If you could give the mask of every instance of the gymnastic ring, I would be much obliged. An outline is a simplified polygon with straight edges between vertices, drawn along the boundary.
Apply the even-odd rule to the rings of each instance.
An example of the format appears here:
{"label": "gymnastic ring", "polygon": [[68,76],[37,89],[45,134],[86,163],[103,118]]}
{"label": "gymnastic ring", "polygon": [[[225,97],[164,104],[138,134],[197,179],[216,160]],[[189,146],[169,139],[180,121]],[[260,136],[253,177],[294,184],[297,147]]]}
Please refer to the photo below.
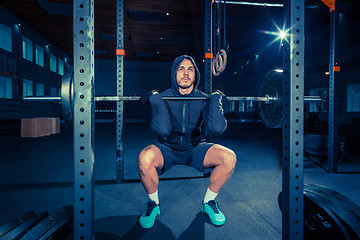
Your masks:
{"label": "gymnastic ring", "polygon": [[219,75],[225,70],[227,62],[227,55],[225,50],[221,49],[216,55],[213,59],[212,66],[212,71],[214,76],[218,76]]}

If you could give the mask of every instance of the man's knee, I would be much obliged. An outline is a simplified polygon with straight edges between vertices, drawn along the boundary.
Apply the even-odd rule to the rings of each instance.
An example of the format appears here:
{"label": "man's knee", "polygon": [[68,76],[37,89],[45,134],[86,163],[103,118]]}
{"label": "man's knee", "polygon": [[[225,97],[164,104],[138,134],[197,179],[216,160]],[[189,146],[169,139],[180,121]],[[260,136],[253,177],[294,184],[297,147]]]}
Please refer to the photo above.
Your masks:
{"label": "man's knee", "polygon": [[139,155],[138,160],[139,169],[145,171],[154,167],[155,163],[155,155],[154,151],[151,147],[147,147],[142,150]]}
{"label": "man's knee", "polygon": [[157,159],[156,149],[153,149],[155,148],[150,146],[145,148],[144,148],[140,153],[138,157],[138,163],[139,169],[141,172],[145,172],[149,170],[151,170],[158,167],[158,163],[159,159]]}
{"label": "man's knee", "polygon": [[209,153],[206,163],[209,166],[221,166],[225,167],[231,171],[235,168],[236,162],[236,154],[230,149],[220,145],[214,145]]}
{"label": "man's knee", "polygon": [[233,170],[235,168],[236,162],[236,155],[232,150],[228,149],[227,150],[223,150],[221,154],[222,162],[227,169]]}

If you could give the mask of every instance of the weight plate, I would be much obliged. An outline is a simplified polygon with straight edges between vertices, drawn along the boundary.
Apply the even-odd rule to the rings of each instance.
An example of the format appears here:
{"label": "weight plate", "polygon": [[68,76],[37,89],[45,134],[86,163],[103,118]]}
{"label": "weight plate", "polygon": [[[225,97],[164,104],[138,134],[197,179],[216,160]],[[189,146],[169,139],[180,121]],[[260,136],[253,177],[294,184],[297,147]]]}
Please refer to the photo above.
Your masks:
{"label": "weight plate", "polygon": [[73,98],[74,94],[73,89],[73,68],[69,66],[66,70],[64,75],[62,79],[61,92],[61,106],[63,117],[66,123],[72,126],[73,120]]}
{"label": "weight plate", "polygon": [[[309,192],[304,191],[304,207],[303,211],[304,221],[304,239],[329,240],[350,240],[351,238],[349,234],[346,229],[342,223],[331,210],[322,205],[322,202],[315,197],[308,193]],[[282,193],[281,191],[278,197],[278,203],[281,210],[282,208]]]}
{"label": "weight plate", "polygon": [[[356,207],[358,208],[355,203],[350,204],[351,201],[344,196],[337,192],[333,190],[329,189],[325,187],[320,187],[316,185],[309,185],[303,190],[318,198],[322,203],[325,206],[335,214],[342,222],[344,226],[345,226],[351,237],[351,239],[360,239],[360,221],[358,217],[355,213],[356,211]],[[335,198],[334,196],[341,196],[348,201],[346,203]]]}
{"label": "weight plate", "polygon": [[345,196],[327,187],[316,184],[311,184],[310,186],[313,188],[315,188],[323,192],[329,196],[335,201],[337,201],[342,204],[348,207],[353,214],[358,217],[360,222],[360,207],[357,205],[355,203]]}
{"label": "weight plate", "polygon": [[268,103],[260,102],[260,116],[264,125],[270,128],[282,128],[282,104],[281,100],[283,87],[282,84],[282,73],[274,70],[267,73],[264,78],[262,82],[260,93],[261,97],[269,96],[271,100],[271,98],[276,99]]}

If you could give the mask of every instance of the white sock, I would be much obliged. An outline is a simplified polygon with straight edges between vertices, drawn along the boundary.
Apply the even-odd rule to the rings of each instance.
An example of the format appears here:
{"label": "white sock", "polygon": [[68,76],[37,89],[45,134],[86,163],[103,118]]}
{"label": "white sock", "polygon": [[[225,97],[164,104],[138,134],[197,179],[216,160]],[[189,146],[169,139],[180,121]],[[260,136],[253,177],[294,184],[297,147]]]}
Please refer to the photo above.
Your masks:
{"label": "white sock", "polygon": [[151,200],[155,202],[157,204],[159,204],[158,189],[157,191],[151,194],[148,194],[148,195],[150,199]]}
{"label": "white sock", "polygon": [[204,198],[204,203],[206,203],[212,200],[216,200],[215,199],[218,194],[219,193],[216,193],[212,192],[208,187]]}

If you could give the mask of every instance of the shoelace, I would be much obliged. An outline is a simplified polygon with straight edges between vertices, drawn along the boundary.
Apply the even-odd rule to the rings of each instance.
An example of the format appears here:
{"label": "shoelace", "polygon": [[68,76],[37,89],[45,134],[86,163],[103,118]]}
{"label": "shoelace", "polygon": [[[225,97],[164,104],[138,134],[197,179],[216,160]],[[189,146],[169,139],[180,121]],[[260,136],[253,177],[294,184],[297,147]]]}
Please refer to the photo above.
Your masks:
{"label": "shoelace", "polygon": [[152,202],[149,201],[147,204],[147,209],[145,215],[146,216],[150,216],[153,211],[157,205]]}
{"label": "shoelace", "polygon": [[213,201],[209,201],[211,202],[208,202],[208,204],[215,213],[218,214],[219,213],[219,209],[218,208],[217,202]]}

